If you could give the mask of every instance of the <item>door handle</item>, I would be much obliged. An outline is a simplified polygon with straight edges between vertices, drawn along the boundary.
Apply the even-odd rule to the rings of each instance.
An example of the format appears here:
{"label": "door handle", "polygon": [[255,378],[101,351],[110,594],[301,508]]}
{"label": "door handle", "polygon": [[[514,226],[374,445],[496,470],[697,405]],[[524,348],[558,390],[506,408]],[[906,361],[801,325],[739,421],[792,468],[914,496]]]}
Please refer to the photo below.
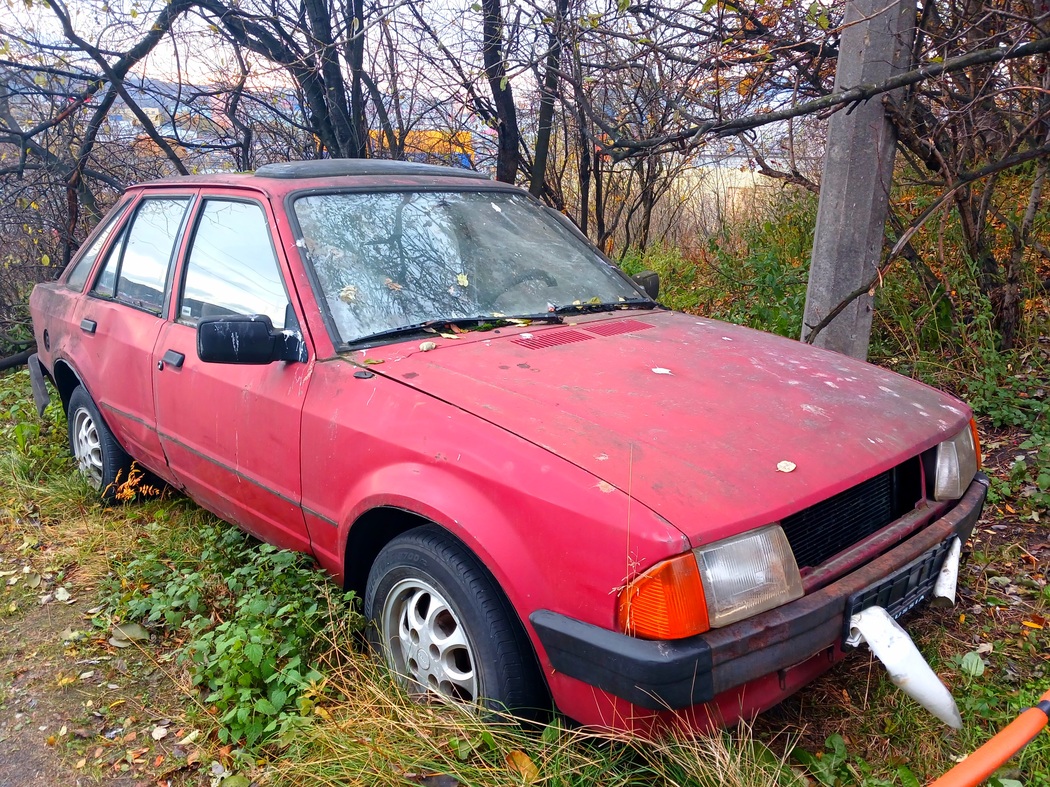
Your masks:
{"label": "door handle", "polygon": [[89,334],[94,334],[96,330],[97,326],[97,322],[87,318],[81,319],[80,327],[83,331]]}
{"label": "door handle", "polygon": [[163,370],[165,364],[172,366],[175,368],[181,368],[185,359],[185,355],[169,348],[162,357],[157,366],[158,371]]}

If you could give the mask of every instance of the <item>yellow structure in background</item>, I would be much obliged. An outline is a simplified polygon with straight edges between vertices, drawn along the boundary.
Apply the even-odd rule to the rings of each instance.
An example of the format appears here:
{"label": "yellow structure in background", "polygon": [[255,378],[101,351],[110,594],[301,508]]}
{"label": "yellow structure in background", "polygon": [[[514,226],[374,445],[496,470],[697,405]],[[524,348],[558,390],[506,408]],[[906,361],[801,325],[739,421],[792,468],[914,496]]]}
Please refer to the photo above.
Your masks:
{"label": "yellow structure in background", "polygon": [[[401,139],[405,159],[412,161],[423,161],[439,159],[448,163],[465,167],[473,167],[474,152],[472,131],[431,130],[408,130]],[[385,132],[378,130],[370,130],[369,136],[374,151],[390,153],[390,140]]]}

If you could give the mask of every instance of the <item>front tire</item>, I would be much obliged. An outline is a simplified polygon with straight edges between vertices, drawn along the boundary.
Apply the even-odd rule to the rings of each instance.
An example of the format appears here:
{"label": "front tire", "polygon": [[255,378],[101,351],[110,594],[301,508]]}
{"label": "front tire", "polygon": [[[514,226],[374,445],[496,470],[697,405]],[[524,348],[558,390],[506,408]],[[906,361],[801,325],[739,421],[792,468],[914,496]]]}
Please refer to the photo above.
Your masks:
{"label": "front tire", "polygon": [[103,499],[112,500],[116,493],[118,481],[127,479],[133,462],[119,444],[103,420],[95,404],[83,386],[77,386],[70,397],[67,413],[69,444],[79,470],[91,487],[100,493]]}
{"label": "front tire", "polygon": [[459,703],[532,715],[547,704],[546,691],[530,644],[506,598],[476,557],[438,526],[424,526],[399,535],[381,550],[369,574],[363,607],[369,622],[369,640],[413,696],[422,697],[431,694]]}

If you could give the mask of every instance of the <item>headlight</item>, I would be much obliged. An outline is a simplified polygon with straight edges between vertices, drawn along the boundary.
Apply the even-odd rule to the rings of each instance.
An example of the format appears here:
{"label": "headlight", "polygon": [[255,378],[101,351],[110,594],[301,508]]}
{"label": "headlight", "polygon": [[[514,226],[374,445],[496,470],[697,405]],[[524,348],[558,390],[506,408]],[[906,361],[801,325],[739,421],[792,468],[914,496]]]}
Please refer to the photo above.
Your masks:
{"label": "headlight", "polygon": [[800,574],[792,551],[782,528],[778,525],[772,525],[694,550],[705,593],[709,620],[712,628],[738,621],[802,596],[803,591]]}
{"label": "headlight", "polygon": [[952,438],[939,444],[937,448],[934,499],[938,501],[956,500],[962,497],[978,470],[978,450],[975,435],[975,428],[972,423]]}
{"label": "headlight", "polygon": [[629,582],[619,595],[619,623],[622,630],[631,635],[648,639],[677,639],[693,635],[746,618],[802,596],[803,590],[797,565],[782,528],[778,525],[772,525],[702,547],[659,563]]}

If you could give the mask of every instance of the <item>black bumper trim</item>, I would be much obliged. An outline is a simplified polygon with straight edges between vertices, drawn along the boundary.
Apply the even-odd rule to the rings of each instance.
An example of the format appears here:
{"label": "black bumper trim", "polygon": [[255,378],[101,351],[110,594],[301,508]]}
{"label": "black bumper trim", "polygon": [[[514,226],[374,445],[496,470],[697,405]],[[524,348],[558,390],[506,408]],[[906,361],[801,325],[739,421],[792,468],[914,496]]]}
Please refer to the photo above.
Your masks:
{"label": "black bumper trim", "polygon": [[536,610],[529,617],[554,669],[644,708],[656,710],[683,708],[713,700],[717,694],[799,663],[840,642],[847,597],[886,577],[956,534],[965,542],[981,514],[988,487],[988,480],[981,472],[955,507],[894,548],[838,580],[795,601],[743,621],[693,637],[671,641],[642,640],[589,624],[549,610]]}
{"label": "black bumper trim", "polygon": [[33,353],[28,360],[28,366],[30,375],[31,387],[34,400],[39,416],[43,416],[44,412],[50,401],[50,395],[46,385],[45,379],[46,371],[44,366],[37,353]]}

